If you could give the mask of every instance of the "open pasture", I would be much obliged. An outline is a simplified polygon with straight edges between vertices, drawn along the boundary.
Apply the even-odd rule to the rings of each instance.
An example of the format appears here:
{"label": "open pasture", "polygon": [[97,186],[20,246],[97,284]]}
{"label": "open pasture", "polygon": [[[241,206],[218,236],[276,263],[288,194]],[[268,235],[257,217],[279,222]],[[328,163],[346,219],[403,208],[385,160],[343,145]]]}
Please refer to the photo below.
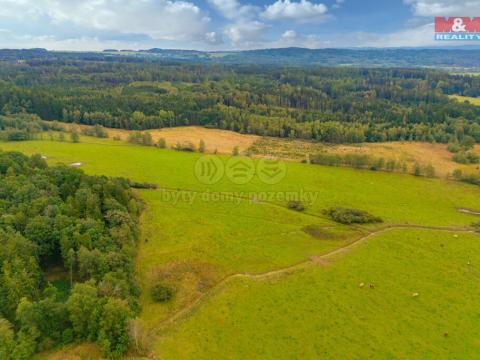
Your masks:
{"label": "open pasture", "polygon": [[[277,184],[267,185],[255,176],[252,181],[244,185],[237,185],[224,178],[214,185],[204,185],[194,175],[195,164],[201,154],[130,145],[122,141],[84,137],[79,144],[46,140],[0,144],[1,150],[13,150],[46,156],[50,163],[79,164],[87,173],[126,177],[134,181],[159,184],[159,190],[137,190],[147,206],[142,218],[142,235],[137,263],[138,276],[142,287],[140,320],[151,350],[148,356],[168,359],[239,358],[385,358],[395,354],[401,357],[445,358],[462,351],[473,356],[479,345],[473,334],[478,333],[475,304],[479,294],[474,285],[478,281],[479,247],[478,236],[470,232],[469,225],[480,218],[458,209],[480,209],[480,188],[462,183],[397,174],[318,166],[287,161],[287,176]],[[348,226],[335,223],[323,214],[323,210],[335,206],[362,209],[382,218],[385,223],[374,225]],[[286,201],[277,197],[263,200],[252,198],[252,194],[271,193],[295,193],[315,195],[307,199],[303,213],[289,209]],[[149,290],[159,280],[176,289],[175,299],[165,304],[154,303]],[[211,194],[231,194],[226,198],[215,198]]]}

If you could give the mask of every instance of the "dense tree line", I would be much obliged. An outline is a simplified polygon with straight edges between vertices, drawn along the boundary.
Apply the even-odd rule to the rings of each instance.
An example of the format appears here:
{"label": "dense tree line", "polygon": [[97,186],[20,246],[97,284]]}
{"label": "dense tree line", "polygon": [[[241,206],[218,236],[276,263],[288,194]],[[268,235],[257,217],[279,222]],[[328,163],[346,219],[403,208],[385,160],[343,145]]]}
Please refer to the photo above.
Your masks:
{"label": "dense tree line", "polygon": [[402,140],[434,141],[445,143],[459,141],[465,136],[470,136],[480,143],[480,107],[452,100],[446,95],[480,96],[480,77],[452,75],[439,71],[420,69],[389,69],[329,68],[323,67],[289,68],[237,65],[187,64],[146,60],[126,61],[81,57],[51,59],[28,59],[20,63],[5,61],[0,69],[0,109],[3,114],[31,113],[43,119],[138,130],[187,125],[199,125],[253,134],[308,139],[336,143],[372,142]]}
{"label": "dense tree line", "polygon": [[[19,153],[0,153],[0,296],[0,359],[17,360],[30,359],[34,352],[75,341],[97,341],[105,356],[118,357],[126,351],[129,343],[128,330],[129,321],[139,309],[137,298],[139,290],[134,278],[134,262],[138,232],[137,220],[142,205],[132,193],[127,180],[87,176],[81,170],[63,166],[49,167],[40,156],[27,157]],[[71,289],[66,295],[46,279],[50,268],[63,267]]]}

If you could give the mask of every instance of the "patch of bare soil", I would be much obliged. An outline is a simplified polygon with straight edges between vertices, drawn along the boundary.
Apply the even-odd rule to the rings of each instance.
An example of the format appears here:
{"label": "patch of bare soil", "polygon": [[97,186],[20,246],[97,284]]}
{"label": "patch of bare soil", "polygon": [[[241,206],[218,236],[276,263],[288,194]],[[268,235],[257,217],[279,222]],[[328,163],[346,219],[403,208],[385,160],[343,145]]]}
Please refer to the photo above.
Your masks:
{"label": "patch of bare soil", "polygon": [[329,260],[320,256],[310,256],[310,261],[311,261],[319,266],[327,266],[329,264]]}
{"label": "patch of bare soil", "polygon": [[316,239],[331,239],[335,237],[334,235],[330,233],[325,231],[322,227],[315,225],[309,225],[302,228],[302,231]]}

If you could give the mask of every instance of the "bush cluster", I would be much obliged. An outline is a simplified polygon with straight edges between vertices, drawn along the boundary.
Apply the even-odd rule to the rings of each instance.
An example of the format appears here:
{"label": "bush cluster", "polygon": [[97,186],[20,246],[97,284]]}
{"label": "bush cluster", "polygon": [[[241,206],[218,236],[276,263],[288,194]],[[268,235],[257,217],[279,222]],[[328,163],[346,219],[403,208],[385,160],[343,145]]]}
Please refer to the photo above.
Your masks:
{"label": "bush cluster", "polygon": [[156,285],[151,289],[151,293],[152,299],[156,302],[161,303],[170,301],[174,296],[174,290],[167,286],[162,283],[160,283]]}
{"label": "bush cluster", "polygon": [[384,221],[380,217],[374,216],[365,211],[361,210],[336,207],[334,208],[330,208],[324,212],[329,216],[335,221],[344,224],[359,224],[380,223]]}
{"label": "bush cluster", "polygon": [[465,164],[479,164],[480,162],[480,156],[474,152],[472,151],[462,151],[455,153],[452,158],[452,160],[458,163]]}
{"label": "bush cluster", "polygon": [[324,153],[319,153],[311,156],[310,160],[312,164],[331,166],[340,166],[351,167],[361,169],[366,169],[374,171],[385,171],[392,172],[394,171],[408,173],[418,176],[435,177],[436,172],[434,167],[430,164],[426,165],[422,165],[418,163],[414,164],[413,168],[409,170],[408,166],[405,162],[392,159],[387,159],[366,154],[358,154],[352,153],[346,154]]}
{"label": "bush cluster", "polygon": [[153,139],[151,134],[147,132],[139,132],[137,131],[130,134],[129,135],[127,139],[128,142],[134,144],[148,146],[152,146],[153,144]]}
{"label": "bush cluster", "polygon": [[290,200],[287,205],[289,209],[297,211],[304,211],[305,209],[304,205],[301,201],[295,200]]}
{"label": "bush cluster", "polygon": [[108,134],[104,127],[100,125],[96,124],[95,126],[91,127],[86,127],[82,129],[82,134],[87,136],[91,136],[99,138],[108,138]]}

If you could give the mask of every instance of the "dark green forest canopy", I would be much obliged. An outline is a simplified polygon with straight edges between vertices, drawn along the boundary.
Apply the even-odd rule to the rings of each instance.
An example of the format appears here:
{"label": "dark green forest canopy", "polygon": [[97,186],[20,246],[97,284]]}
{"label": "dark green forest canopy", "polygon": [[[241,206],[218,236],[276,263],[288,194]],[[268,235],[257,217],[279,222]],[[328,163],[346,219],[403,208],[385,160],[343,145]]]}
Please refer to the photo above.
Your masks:
{"label": "dark green forest canopy", "polygon": [[[139,292],[134,276],[134,263],[138,233],[138,216],[142,205],[133,194],[126,180],[87,176],[81,170],[64,166],[48,167],[39,154],[30,158],[18,153],[0,153],[0,358],[5,359],[29,359],[34,352],[74,341],[90,340],[98,343],[106,356],[116,356],[126,351],[128,344],[127,322],[138,309],[137,297]],[[66,296],[48,282],[46,275],[52,267],[62,268],[65,274],[64,282],[72,283],[73,287]]]}
{"label": "dark green forest canopy", "polygon": [[60,120],[85,124],[100,124],[107,127],[131,129],[145,129],[189,125],[198,125],[260,135],[301,138],[336,143],[345,143],[408,140],[447,142],[461,140],[467,134],[480,142],[480,107],[451,100],[448,95],[480,96],[480,77],[453,75],[440,71],[422,69],[333,67],[286,67],[243,65],[197,64],[124,57],[78,56],[70,55],[66,57],[3,61],[0,71],[0,108],[3,115],[23,113],[35,114],[45,120]]}

